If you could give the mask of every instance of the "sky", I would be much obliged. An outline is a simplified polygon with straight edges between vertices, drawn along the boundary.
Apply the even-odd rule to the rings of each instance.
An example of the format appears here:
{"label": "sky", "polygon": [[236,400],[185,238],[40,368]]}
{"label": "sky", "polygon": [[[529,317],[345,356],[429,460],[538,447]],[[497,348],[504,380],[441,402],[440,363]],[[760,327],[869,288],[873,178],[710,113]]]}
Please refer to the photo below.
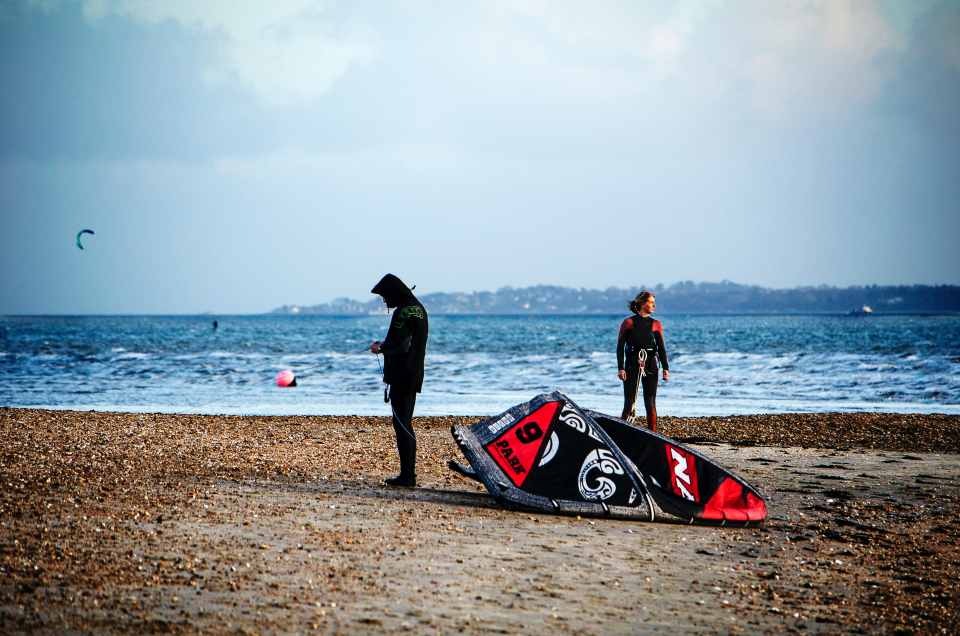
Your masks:
{"label": "sky", "polygon": [[[960,0],[670,1],[460,0],[456,2],[293,0],[241,3],[230,0],[0,0],[0,210],[4,229],[0,254],[0,314],[257,313],[286,304],[311,305],[344,296],[368,301],[372,285],[389,270],[424,293],[546,284],[598,288],[725,280],[780,288],[805,285],[960,284]],[[84,227],[95,231],[78,250],[73,237]]]}

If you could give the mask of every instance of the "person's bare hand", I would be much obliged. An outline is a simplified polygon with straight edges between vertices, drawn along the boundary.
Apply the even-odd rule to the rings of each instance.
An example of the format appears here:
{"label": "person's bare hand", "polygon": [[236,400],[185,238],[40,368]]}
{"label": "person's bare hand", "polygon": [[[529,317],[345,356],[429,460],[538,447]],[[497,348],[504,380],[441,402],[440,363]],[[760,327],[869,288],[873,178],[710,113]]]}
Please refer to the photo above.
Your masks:
{"label": "person's bare hand", "polygon": [[618,371],[618,377],[620,381],[625,381],[626,379],[626,371],[622,369]]}
{"label": "person's bare hand", "polygon": [[370,346],[370,351],[375,354],[376,354],[380,353],[381,343],[380,341],[374,341]]}
{"label": "person's bare hand", "polygon": [[669,381],[670,374],[669,370],[664,369],[663,372],[663,379],[664,383]]}

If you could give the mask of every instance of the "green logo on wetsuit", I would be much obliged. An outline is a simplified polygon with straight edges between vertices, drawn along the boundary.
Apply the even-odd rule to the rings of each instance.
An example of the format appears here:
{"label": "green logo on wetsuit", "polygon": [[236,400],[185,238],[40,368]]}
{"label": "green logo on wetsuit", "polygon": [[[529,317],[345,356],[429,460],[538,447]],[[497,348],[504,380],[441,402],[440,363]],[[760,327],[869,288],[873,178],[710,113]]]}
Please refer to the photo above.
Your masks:
{"label": "green logo on wetsuit", "polygon": [[411,305],[400,308],[395,315],[395,326],[402,329],[407,319],[417,319],[422,320],[425,318],[423,308],[415,305]]}

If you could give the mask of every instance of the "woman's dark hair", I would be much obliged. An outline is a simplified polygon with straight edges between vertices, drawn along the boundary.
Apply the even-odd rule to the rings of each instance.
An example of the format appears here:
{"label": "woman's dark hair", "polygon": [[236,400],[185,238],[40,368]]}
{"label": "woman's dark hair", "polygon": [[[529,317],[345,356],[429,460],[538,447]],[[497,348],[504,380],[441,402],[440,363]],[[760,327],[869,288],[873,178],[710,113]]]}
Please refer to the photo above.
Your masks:
{"label": "woman's dark hair", "polygon": [[638,314],[640,313],[642,308],[650,298],[654,296],[653,292],[645,291],[641,291],[634,299],[628,303],[628,307],[631,312]]}

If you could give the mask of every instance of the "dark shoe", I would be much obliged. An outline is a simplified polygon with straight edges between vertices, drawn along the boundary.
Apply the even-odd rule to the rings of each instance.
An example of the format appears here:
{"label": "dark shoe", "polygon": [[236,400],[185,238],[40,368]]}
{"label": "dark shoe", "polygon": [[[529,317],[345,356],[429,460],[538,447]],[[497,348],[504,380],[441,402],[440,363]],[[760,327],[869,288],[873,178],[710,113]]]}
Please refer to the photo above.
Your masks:
{"label": "dark shoe", "polygon": [[416,488],[416,481],[415,477],[408,477],[400,475],[400,476],[385,479],[385,485],[393,487],[397,487]]}

